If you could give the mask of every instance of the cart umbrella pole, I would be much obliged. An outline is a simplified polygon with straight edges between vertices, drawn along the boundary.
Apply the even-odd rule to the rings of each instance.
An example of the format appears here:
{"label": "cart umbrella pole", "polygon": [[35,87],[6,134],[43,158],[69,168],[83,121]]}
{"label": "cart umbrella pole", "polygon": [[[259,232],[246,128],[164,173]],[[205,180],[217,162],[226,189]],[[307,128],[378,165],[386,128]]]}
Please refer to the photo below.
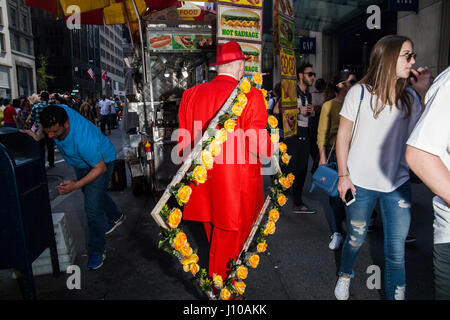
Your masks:
{"label": "cart umbrella pole", "polygon": [[137,19],[138,23],[139,34],[141,45],[141,51],[143,71],[144,86],[143,90],[144,116],[144,123],[146,128],[148,128],[147,112],[146,105],[146,84],[148,83],[150,87],[150,95],[149,93],[150,99],[151,109],[154,110],[153,92],[152,81],[151,66],[151,62],[149,62],[149,68],[148,70],[149,74],[147,74],[147,65],[144,47],[143,35],[142,34],[142,24],[140,16],[136,5],[135,0],[132,0],[133,5]]}

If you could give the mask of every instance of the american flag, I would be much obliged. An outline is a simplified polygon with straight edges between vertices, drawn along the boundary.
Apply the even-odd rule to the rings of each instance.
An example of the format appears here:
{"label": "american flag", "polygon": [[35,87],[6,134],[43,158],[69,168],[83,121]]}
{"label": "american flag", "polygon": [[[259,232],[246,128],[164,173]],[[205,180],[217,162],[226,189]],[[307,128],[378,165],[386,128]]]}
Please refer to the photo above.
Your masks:
{"label": "american flag", "polygon": [[89,71],[87,71],[90,76],[94,81],[95,79],[95,74],[92,66],[87,70]]}

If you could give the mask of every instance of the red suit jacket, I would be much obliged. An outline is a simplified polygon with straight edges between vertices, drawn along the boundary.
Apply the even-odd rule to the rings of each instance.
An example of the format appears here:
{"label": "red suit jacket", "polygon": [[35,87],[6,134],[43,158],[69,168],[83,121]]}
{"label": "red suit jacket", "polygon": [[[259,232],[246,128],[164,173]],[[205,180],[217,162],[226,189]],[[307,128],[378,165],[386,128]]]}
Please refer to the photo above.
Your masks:
{"label": "red suit jacket", "polygon": [[[252,88],[247,95],[248,102],[244,110],[238,119],[234,134],[228,133],[227,141],[222,145],[221,154],[214,159],[214,166],[208,173],[207,181],[194,188],[190,199],[184,210],[183,218],[187,220],[210,222],[216,227],[229,231],[235,231],[248,230],[262,207],[264,202],[263,178],[261,174],[261,164],[259,157],[271,157],[272,147],[269,134],[265,129],[267,122],[267,115],[263,95],[258,89]],[[183,95],[179,111],[179,123],[180,129],[186,129],[190,136],[184,139],[180,136],[178,142],[179,151],[190,145],[193,146],[193,142],[199,134],[203,135],[209,124],[226,101],[231,93],[238,83],[235,79],[227,75],[219,75],[210,82],[198,85],[185,91]],[[194,121],[201,121],[202,131],[194,132]],[[216,159],[223,159],[222,163],[216,163]],[[244,154],[245,161],[241,161]],[[236,160],[240,161],[238,165]]]}

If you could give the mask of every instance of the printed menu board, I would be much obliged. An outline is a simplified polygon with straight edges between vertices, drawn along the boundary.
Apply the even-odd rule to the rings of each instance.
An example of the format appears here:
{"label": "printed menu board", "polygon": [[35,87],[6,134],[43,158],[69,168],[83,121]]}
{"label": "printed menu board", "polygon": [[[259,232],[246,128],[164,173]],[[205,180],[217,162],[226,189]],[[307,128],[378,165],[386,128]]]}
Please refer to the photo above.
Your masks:
{"label": "printed menu board", "polygon": [[281,48],[280,57],[281,73],[282,77],[296,77],[296,67],[295,54],[294,50],[289,49],[285,48]]}
{"label": "printed menu board", "polygon": [[281,83],[282,91],[282,106],[285,107],[297,106],[297,81],[293,79],[282,79]]}
{"label": "printed menu board", "polygon": [[[245,57],[250,59],[245,61],[245,75],[252,75],[257,73],[261,73],[261,53],[262,48],[261,44],[241,42],[237,42],[240,46],[243,53],[244,53]],[[228,40],[219,40],[218,44],[224,44]]]}
{"label": "printed menu board", "polygon": [[195,50],[208,49],[212,48],[214,44],[212,35],[210,34],[195,35],[191,34],[154,34],[148,38],[149,49],[154,50]]}
{"label": "printed menu board", "polygon": [[262,10],[221,5],[218,6],[217,23],[217,36],[220,37],[232,40],[243,40],[262,41]]}
{"label": "printed menu board", "polygon": [[294,21],[291,21],[285,18],[280,15],[278,24],[280,45],[286,47],[290,48],[294,48],[295,41],[294,40],[295,30],[295,26]]}
{"label": "printed menu board", "polygon": [[296,135],[297,133],[297,114],[298,112],[296,107],[292,107],[288,108],[284,108],[282,109],[283,121],[283,128],[284,138],[290,137]]}
{"label": "printed menu board", "polygon": [[297,87],[295,49],[295,31],[294,4],[294,0],[274,0],[274,55],[280,59],[280,70],[282,94],[283,133],[285,139],[297,134],[297,117],[298,113],[297,104]]}
{"label": "printed menu board", "polygon": [[262,8],[263,4],[263,0],[220,0],[217,2],[229,3],[233,4],[250,6]]}
{"label": "printed menu board", "polygon": [[294,0],[278,0],[278,4],[279,14],[281,14],[293,19],[294,19]]}

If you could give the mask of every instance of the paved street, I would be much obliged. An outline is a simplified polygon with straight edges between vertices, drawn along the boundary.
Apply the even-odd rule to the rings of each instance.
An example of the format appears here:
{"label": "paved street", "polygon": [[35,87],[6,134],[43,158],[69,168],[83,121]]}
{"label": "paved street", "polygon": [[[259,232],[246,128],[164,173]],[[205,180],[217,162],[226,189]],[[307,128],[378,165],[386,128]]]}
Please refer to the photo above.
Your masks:
{"label": "paved street", "polygon": [[[76,255],[75,263],[81,267],[81,290],[69,290],[66,286],[67,274],[63,272],[56,278],[51,275],[37,276],[35,282],[38,299],[94,300],[99,299],[158,299],[196,300],[205,298],[171,256],[157,248],[159,229],[150,214],[156,200],[152,196],[136,197],[132,195],[128,176],[128,188],[121,192],[109,192],[118,205],[127,215],[127,221],[107,238],[107,258],[103,267],[96,271],[87,271],[86,231],[87,225],[83,207],[82,193],[78,191],[66,196],[58,196],[54,187],[63,179],[74,179],[73,169],[62,160],[58,152],[56,168],[47,170],[53,213],[65,212],[71,233],[75,237]],[[299,215],[291,213],[292,201],[288,202],[277,224],[276,233],[268,239],[269,248],[266,254],[262,254],[260,264],[256,270],[250,270],[247,282],[246,297],[250,300],[335,300],[333,293],[341,251],[335,252],[328,250],[329,228],[325,213],[328,208],[328,198],[318,190],[304,195],[306,202],[318,210],[316,215]],[[407,271],[407,299],[433,299],[432,262],[432,226],[433,216],[431,204],[432,193],[422,184],[413,186],[412,222],[411,233],[417,237],[417,242],[408,246],[406,251]],[[350,300],[377,300],[382,298],[382,290],[368,290],[366,282],[369,276],[366,271],[369,266],[378,264],[383,270],[383,235],[379,216],[376,232],[369,234],[355,265],[356,276],[350,287]],[[191,245],[199,248],[200,263],[205,267],[207,260],[207,245],[201,226],[194,223],[184,223]],[[12,270],[1,270],[0,275],[0,299],[22,299],[17,282],[11,278]],[[120,157],[124,135],[120,130],[114,130],[110,137]],[[309,190],[311,177],[309,176],[304,190]]]}

